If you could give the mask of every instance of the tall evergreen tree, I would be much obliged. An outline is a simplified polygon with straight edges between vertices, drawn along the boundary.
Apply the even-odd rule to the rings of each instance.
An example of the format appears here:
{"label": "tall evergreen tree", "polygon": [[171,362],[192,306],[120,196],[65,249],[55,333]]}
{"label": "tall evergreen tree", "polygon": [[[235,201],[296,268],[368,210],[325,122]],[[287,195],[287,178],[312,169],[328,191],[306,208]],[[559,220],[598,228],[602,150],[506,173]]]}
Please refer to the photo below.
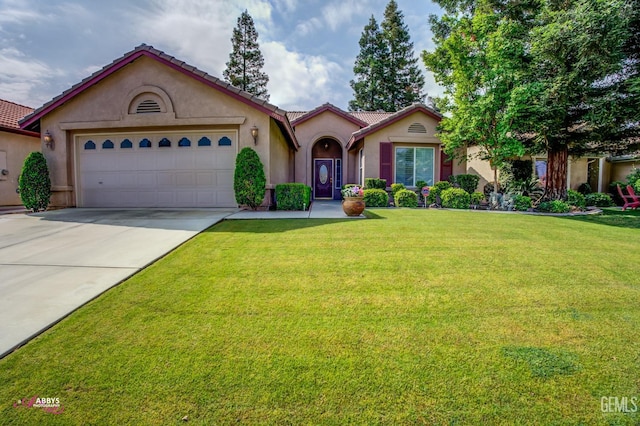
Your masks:
{"label": "tall evergreen tree", "polygon": [[354,111],[373,111],[384,110],[384,105],[382,101],[382,86],[385,70],[385,63],[388,57],[388,50],[387,46],[384,42],[381,31],[373,15],[372,15],[367,25],[365,26],[359,42],[360,48],[360,52],[357,56],[353,70],[356,78],[349,82],[354,92],[354,99],[349,102],[349,110]]}
{"label": "tall evergreen tree", "polygon": [[391,112],[397,111],[415,102],[422,102],[426,96],[423,92],[424,78],[418,66],[418,58],[414,55],[413,44],[410,40],[408,27],[404,22],[404,17],[395,0],[391,0],[386,7],[383,20],[381,25],[383,37],[388,48],[388,61],[385,68],[385,77],[383,81],[384,109]]}
{"label": "tall evergreen tree", "polygon": [[354,98],[349,105],[350,110],[383,110],[391,112],[397,111],[416,102],[422,102],[426,96],[423,92],[424,78],[418,66],[418,58],[414,56],[413,44],[410,40],[408,27],[404,22],[404,17],[395,0],[391,0],[385,9],[384,18],[380,28],[372,15],[362,34],[360,41],[360,53],[356,59],[354,67],[355,80],[350,81],[354,92]]}
{"label": "tall evergreen tree", "polygon": [[227,82],[264,100],[269,100],[269,95],[267,91],[268,75],[262,71],[264,64],[264,60],[257,41],[258,35],[252,18],[246,9],[238,18],[236,28],[234,28],[232,38],[232,49],[223,76]]}

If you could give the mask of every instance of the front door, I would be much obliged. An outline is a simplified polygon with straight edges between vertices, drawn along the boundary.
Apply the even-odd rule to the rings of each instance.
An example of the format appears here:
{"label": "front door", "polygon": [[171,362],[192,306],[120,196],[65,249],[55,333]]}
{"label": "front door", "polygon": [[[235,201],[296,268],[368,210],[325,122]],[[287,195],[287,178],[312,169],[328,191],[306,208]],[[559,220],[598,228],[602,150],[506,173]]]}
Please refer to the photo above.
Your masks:
{"label": "front door", "polygon": [[315,198],[333,198],[333,159],[314,159],[314,192]]}

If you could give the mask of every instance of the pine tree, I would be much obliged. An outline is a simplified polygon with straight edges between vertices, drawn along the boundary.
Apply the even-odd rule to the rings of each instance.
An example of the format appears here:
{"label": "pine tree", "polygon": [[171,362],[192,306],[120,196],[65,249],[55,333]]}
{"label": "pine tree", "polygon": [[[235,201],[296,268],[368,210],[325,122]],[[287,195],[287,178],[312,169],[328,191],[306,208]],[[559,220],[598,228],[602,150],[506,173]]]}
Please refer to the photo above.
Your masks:
{"label": "pine tree", "polygon": [[237,26],[233,29],[232,44],[233,48],[229,56],[229,61],[223,75],[226,81],[233,85],[262,99],[269,101],[269,95],[267,91],[268,75],[262,71],[264,64],[264,60],[257,41],[258,34],[255,28],[253,20],[246,9],[240,16],[237,21]]}
{"label": "pine tree", "polygon": [[426,96],[423,92],[424,78],[418,66],[418,58],[414,55],[413,44],[410,40],[408,27],[404,22],[404,17],[395,0],[391,0],[386,7],[382,24],[382,35],[388,50],[388,59],[385,65],[385,78],[383,82],[384,108],[386,111],[395,112],[415,102],[422,102]]}
{"label": "pine tree", "polygon": [[384,106],[382,100],[382,83],[384,78],[385,66],[388,56],[388,50],[379,27],[373,15],[372,15],[367,25],[365,26],[359,42],[360,48],[360,52],[356,59],[353,70],[356,78],[349,82],[354,92],[354,99],[349,102],[349,110],[354,111],[373,111],[384,110]]}

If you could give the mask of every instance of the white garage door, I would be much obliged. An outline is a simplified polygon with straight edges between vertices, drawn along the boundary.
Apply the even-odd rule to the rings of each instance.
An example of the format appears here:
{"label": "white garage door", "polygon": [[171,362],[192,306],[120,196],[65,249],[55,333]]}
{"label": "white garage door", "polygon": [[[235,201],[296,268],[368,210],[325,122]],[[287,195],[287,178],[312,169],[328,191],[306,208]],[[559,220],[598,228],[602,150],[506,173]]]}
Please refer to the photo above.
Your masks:
{"label": "white garage door", "polygon": [[236,207],[233,189],[233,176],[237,151],[237,132],[233,131],[140,133],[91,135],[77,136],[76,141],[78,188],[78,206],[85,207]]}

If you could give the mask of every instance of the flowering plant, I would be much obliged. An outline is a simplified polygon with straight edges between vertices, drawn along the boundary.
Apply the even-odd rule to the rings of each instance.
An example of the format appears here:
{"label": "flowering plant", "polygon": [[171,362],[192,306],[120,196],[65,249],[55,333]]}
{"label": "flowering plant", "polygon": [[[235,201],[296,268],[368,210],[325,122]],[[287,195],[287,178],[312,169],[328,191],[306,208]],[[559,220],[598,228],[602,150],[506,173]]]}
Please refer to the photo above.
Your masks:
{"label": "flowering plant", "polygon": [[357,185],[353,185],[355,186],[349,186],[345,188],[341,191],[344,198],[345,197],[362,197],[363,195],[363,188]]}

